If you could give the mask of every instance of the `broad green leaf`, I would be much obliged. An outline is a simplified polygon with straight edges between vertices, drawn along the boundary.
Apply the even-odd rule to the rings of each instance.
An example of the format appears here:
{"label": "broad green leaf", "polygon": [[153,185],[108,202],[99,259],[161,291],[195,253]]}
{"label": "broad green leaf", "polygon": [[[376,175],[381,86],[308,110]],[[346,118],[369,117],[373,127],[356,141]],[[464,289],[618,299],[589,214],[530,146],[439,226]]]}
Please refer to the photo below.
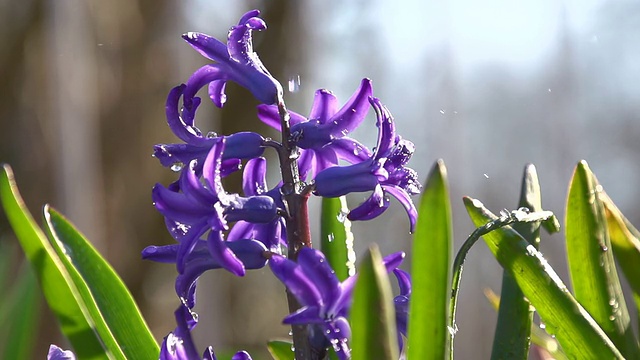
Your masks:
{"label": "broad green leaf", "polygon": [[293,343],[288,341],[277,340],[273,340],[268,342],[267,347],[269,352],[275,360],[295,360],[295,354],[293,350]]}
{"label": "broad green leaf", "polygon": [[159,347],[147,326],[133,298],[125,285],[109,264],[78,231],[71,223],[55,210],[45,206],[45,220],[52,239],[52,243],[64,265],[73,277],[77,287],[87,289],[91,298],[86,301],[94,301],[101,321],[95,321],[101,324],[104,320],[104,325],[112,336],[126,358],[131,359],[156,359],[159,353]]}
{"label": "broad green leaf", "polygon": [[346,201],[346,197],[342,196],[337,198],[322,198],[321,225],[321,250],[325,255],[329,263],[335,272],[339,280],[343,281],[348,277],[355,274],[355,264],[356,256],[353,248],[354,238],[351,229],[351,221],[345,216],[349,211]]}
{"label": "broad green leaf", "polygon": [[25,263],[16,277],[14,282],[9,289],[4,292],[4,296],[0,298],[2,302],[0,306],[0,324],[2,324],[2,338],[0,358],[5,359],[27,359],[32,358],[32,354],[35,338],[33,334],[38,332],[38,321],[40,310],[40,300],[37,281],[32,269]]}
{"label": "broad green leaf", "polygon": [[632,289],[634,301],[637,309],[640,309],[640,267],[637,265],[640,264],[640,233],[625,217],[609,197],[604,194],[603,200],[610,239],[615,257]]}
{"label": "broad green leaf", "polygon": [[11,168],[5,164],[0,175],[0,199],[14,231],[29,261],[34,269],[47,302],[60,323],[62,331],[71,343],[77,356],[82,359],[94,359],[115,358],[99,336],[89,310],[83,300],[69,273],[64,266],[49,242],[26,208],[17,188]]}
{"label": "broad green leaf", "polygon": [[393,300],[390,282],[384,266],[380,252],[376,245],[372,245],[362,261],[359,270],[354,292],[354,297],[350,320],[352,331],[351,351],[352,349],[352,360],[369,360],[373,359],[386,360],[398,360],[398,352],[397,335]]}
{"label": "broad green leaf", "polygon": [[428,176],[419,207],[419,215],[413,239],[412,264],[412,288],[408,326],[408,359],[444,359],[447,351],[447,327],[450,269],[451,265],[452,237],[451,210],[445,165],[443,161],[438,160]]}
{"label": "broad green leaf", "polygon": [[[483,236],[485,242],[498,261],[514,278],[522,291],[536,309],[545,323],[548,334],[555,335],[569,359],[623,359],[622,355],[586,310],[571,295],[566,286],[539,251],[510,227],[505,227],[489,233]],[[497,217],[486,209],[480,201],[465,197],[464,202],[470,217],[476,226],[481,226]]]}
{"label": "broad green leaf", "polygon": [[612,252],[604,209],[601,198],[602,187],[598,185],[586,162],[582,161],[577,165],[570,185],[566,213],[566,241],[569,270],[575,297],[592,316],[625,357],[630,358],[640,358],[640,352],[631,327],[630,318],[623,295]]}
{"label": "broad green leaf", "polygon": [[[532,324],[530,329],[531,337],[531,342],[545,350],[557,360],[566,360],[567,358],[556,339],[552,337],[537,325]],[[485,296],[496,311],[499,310],[501,303],[501,298],[490,289],[486,288],[484,291]]]}
{"label": "broad green leaf", "polygon": [[[495,331],[491,359],[524,359],[528,358],[534,310],[524,296],[512,275],[507,271],[503,271],[501,294],[501,305],[499,309],[497,326]],[[522,182],[518,208],[527,208],[532,212],[542,211],[540,187],[535,166],[530,164],[525,167]],[[540,222],[523,222],[514,224],[513,228],[537,249],[540,241],[539,232]]]}

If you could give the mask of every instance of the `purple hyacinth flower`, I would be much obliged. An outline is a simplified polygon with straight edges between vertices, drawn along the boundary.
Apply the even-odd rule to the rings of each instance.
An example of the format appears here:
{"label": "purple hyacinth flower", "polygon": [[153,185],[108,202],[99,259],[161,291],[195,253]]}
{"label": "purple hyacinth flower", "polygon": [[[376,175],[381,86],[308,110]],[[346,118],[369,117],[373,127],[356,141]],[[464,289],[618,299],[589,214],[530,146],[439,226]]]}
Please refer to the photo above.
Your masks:
{"label": "purple hyacinth flower", "polygon": [[253,50],[252,39],[252,30],[263,30],[267,28],[265,22],[257,16],[261,13],[257,10],[252,10],[243,15],[237,26],[233,26],[229,31],[227,45],[212,37],[201,33],[193,32],[188,33],[182,36],[195,50],[205,57],[216,62],[204,66],[199,69],[189,78],[185,92],[185,106],[190,109],[192,100],[199,89],[208,84],[209,96],[216,106],[222,107],[226,100],[225,90],[226,82],[231,80],[246,88],[261,102],[265,104],[276,104],[281,97],[283,92],[281,84],[271,75]]}
{"label": "purple hyacinth flower", "polygon": [[411,292],[411,278],[408,273],[400,269],[394,269],[393,272],[398,282],[400,290],[400,294],[394,298],[394,303],[396,314],[396,322],[398,333],[398,342],[401,352],[404,345],[403,337],[407,338],[407,333],[409,304]]}
{"label": "purple hyacinth flower", "polygon": [[[216,360],[216,357],[211,346],[206,349],[202,356],[199,355],[195,344],[191,335],[191,332],[197,324],[197,315],[184,305],[181,305],[175,312],[175,316],[177,325],[175,330],[167,335],[164,339],[160,350],[159,360],[193,360],[197,359],[210,360]],[[244,351],[240,351],[231,358],[237,360],[251,360],[249,354]]]}
{"label": "purple hyacinth flower", "polygon": [[[178,275],[175,284],[175,290],[178,295],[189,308],[195,307],[195,293],[197,280],[205,271],[222,268],[222,264],[212,257],[209,251],[207,242],[203,240],[198,240],[193,249],[186,258],[184,272]],[[259,269],[263,267],[267,264],[267,260],[264,255],[268,250],[261,241],[250,239],[240,239],[233,241],[226,242],[227,246],[243,265],[245,269]],[[148,260],[165,263],[177,263],[180,244],[172,244],[174,245],[156,246],[148,246],[142,252],[142,258]]]}
{"label": "purple hyacinth flower", "polygon": [[[181,85],[172,89],[167,98],[165,110],[168,125],[174,134],[185,143],[175,144],[159,144],[154,146],[153,156],[159,159],[162,165],[166,167],[173,166],[177,164],[188,164],[193,160],[197,160],[196,174],[200,175],[205,158],[214,144],[220,141],[221,137],[214,134],[203,135],[195,124],[195,114],[200,103],[199,99],[194,99],[191,108],[180,107],[179,101],[185,91],[186,85]],[[222,156],[222,164],[221,169],[223,177],[240,168],[240,159],[248,159],[261,156],[265,149],[263,145],[264,139],[261,135],[253,132],[239,132],[225,137],[225,150]]]}
{"label": "purple hyacinth flower", "polygon": [[[320,349],[332,346],[340,359],[350,359],[350,351],[348,343],[351,332],[347,317],[351,306],[354,287],[357,275],[352,276],[342,282],[338,280],[322,252],[314,249],[305,247],[299,251],[297,263],[279,255],[273,255],[269,263],[271,269],[274,274],[296,298],[302,306],[298,311],[285,317],[283,324],[311,325],[309,329],[310,342],[313,347]],[[384,257],[384,263],[388,271],[398,268],[405,254],[400,252]]]}
{"label": "purple hyacinth flower", "polygon": [[224,239],[221,231],[228,230],[227,221],[246,220],[256,222],[269,223],[278,217],[278,206],[272,197],[264,195],[244,198],[234,194],[227,194],[222,187],[220,170],[222,161],[221,156],[224,149],[225,139],[220,139],[211,149],[204,162],[203,169],[204,184],[196,174],[195,169],[195,161],[182,171],[178,184],[179,192],[167,188],[157,183],[152,192],[152,196],[156,209],[164,216],[169,230],[176,240],[180,243],[176,261],[177,268],[180,274],[184,273],[188,256],[193,250],[199,238],[211,229],[207,241],[211,256],[227,270],[239,276],[243,276],[245,272],[244,266],[229,247]]}
{"label": "purple hyacinth flower", "polygon": [[[261,241],[272,252],[279,253],[281,246],[286,246],[286,232],[285,221],[282,217],[278,217],[267,223],[262,222],[238,221],[230,231],[227,238],[230,242],[236,239],[255,239]],[[243,176],[243,191],[245,196],[267,196],[271,197],[279,208],[284,209],[285,207],[282,201],[282,197],[280,192],[281,184],[268,191],[268,186],[266,180],[267,163],[265,158],[259,157],[248,161],[244,169]]]}
{"label": "purple hyacinth flower", "polygon": [[386,194],[390,194],[400,201],[408,214],[410,222],[410,231],[413,232],[417,218],[417,211],[409,195],[419,194],[421,186],[414,170],[405,166],[411,157],[415,149],[413,143],[396,135],[392,116],[386,107],[376,98],[370,98],[370,102],[376,113],[379,130],[377,145],[373,154],[365,161],[349,166],[338,166],[325,169],[315,177],[315,193],[320,196],[331,197],[337,197],[354,192],[374,191],[370,197],[347,215],[350,220],[368,220],[376,217],[384,212],[388,207],[390,202]]}
{"label": "purple hyacinth flower", "polygon": [[[322,89],[316,91],[314,101],[308,118],[294,112],[290,112],[291,134],[292,139],[297,146],[302,149],[299,160],[300,172],[303,178],[308,176],[312,178],[319,172],[329,167],[338,165],[339,160],[344,160],[352,164],[364,161],[370,157],[371,153],[366,147],[354,139],[346,136],[361,124],[368,112],[369,107],[368,99],[372,94],[372,88],[370,79],[363,79],[359,87],[342,108],[338,109],[337,99],[330,91]],[[265,123],[281,131],[280,117],[276,106],[258,105],[258,116]]]}
{"label": "purple hyacinth flower", "polygon": [[76,360],[76,357],[71,350],[64,350],[57,346],[53,344],[51,344],[48,352],[47,359],[48,360]]}

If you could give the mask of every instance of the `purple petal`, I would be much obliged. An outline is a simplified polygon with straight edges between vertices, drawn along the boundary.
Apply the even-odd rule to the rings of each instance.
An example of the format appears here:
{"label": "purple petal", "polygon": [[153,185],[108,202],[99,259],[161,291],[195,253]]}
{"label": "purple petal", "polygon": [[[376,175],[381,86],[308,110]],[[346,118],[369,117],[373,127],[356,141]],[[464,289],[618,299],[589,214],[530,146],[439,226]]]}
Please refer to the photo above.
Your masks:
{"label": "purple petal", "polygon": [[244,169],[243,176],[243,191],[246,196],[260,195],[268,191],[268,187],[266,181],[266,172],[267,166],[266,159],[262,157],[258,157],[248,161]]}
{"label": "purple petal", "polygon": [[400,294],[407,297],[411,295],[411,277],[406,271],[399,269],[395,268],[393,272],[397,279],[400,290]]}
{"label": "purple petal", "polygon": [[372,97],[372,87],[370,79],[363,79],[359,87],[356,91],[340,110],[326,123],[331,126],[331,134],[336,137],[343,137],[360,125],[366,116],[369,108],[368,100],[371,95]]}
{"label": "purple petal", "polygon": [[382,185],[384,190],[389,193],[397,199],[402,205],[405,209],[409,217],[410,223],[410,233],[414,232],[418,214],[417,210],[410,197],[408,193],[403,189],[397,186],[391,185]]}
{"label": "purple petal", "polygon": [[[179,109],[179,100],[186,86],[183,84],[173,88],[169,93],[166,101],[165,110],[168,125],[174,134],[182,140],[188,142],[197,135],[194,130],[182,121],[178,107]],[[199,101],[192,106],[197,108]]]}
{"label": "purple petal", "polygon": [[203,360],[217,360],[217,359],[214,352],[212,347],[210,346],[204,351],[203,356]]}
{"label": "purple petal", "polygon": [[350,327],[348,321],[343,317],[338,317],[332,322],[326,322],[324,325],[325,331],[325,336],[329,339],[331,344],[339,359],[346,360],[351,358],[348,340],[351,335]]}
{"label": "purple petal", "polygon": [[200,180],[196,175],[195,169],[196,161],[192,161],[187,168],[182,171],[179,181],[180,188],[186,196],[203,206],[212,209],[213,206],[219,199],[207,189],[203,185]]}
{"label": "purple petal", "polygon": [[204,234],[207,230],[204,226],[200,226],[197,230],[192,230],[188,235],[181,239],[178,250],[176,258],[176,265],[177,269],[180,274],[184,273],[187,261],[189,256],[196,246],[200,236]]}
{"label": "purple petal", "polygon": [[231,242],[242,239],[248,239],[255,238],[253,235],[253,227],[257,224],[252,224],[248,222],[244,221],[238,221],[233,226],[228,234],[227,239],[228,242]]}
{"label": "purple petal", "polygon": [[249,19],[259,16],[260,12],[259,10],[255,9],[249,11],[244,14],[243,15],[238,22],[238,25],[241,25],[249,21]]}
{"label": "purple petal", "polygon": [[321,316],[319,307],[315,306],[306,306],[299,309],[295,312],[291,314],[286,316],[283,320],[283,324],[303,325],[310,324],[315,324],[322,323],[326,320]]}
{"label": "purple petal", "polygon": [[389,272],[395,269],[400,266],[400,265],[403,261],[406,254],[404,252],[400,251],[400,252],[393,253],[384,257],[383,260],[383,264],[384,264],[387,271],[388,272]]}
{"label": "purple petal", "polygon": [[227,246],[227,242],[223,240],[221,231],[211,231],[208,237],[207,241],[212,258],[227,270],[237,276],[245,276],[245,268],[243,263],[236,256],[231,249]]}
{"label": "purple petal", "polygon": [[202,87],[211,82],[217,80],[229,80],[229,73],[223,70],[219,64],[207,64],[195,71],[187,81],[183,96],[183,101],[185,102],[185,106],[192,106],[189,102]]}
{"label": "purple petal", "polygon": [[189,199],[186,195],[169,190],[160,184],[155,185],[152,191],[152,197],[155,207],[161,214],[170,219],[181,223],[192,224],[201,220],[205,216],[211,212],[209,208]]}
{"label": "purple petal", "polygon": [[173,245],[157,246],[149,246],[142,250],[142,259],[165,263],[175,263],[179,246],[179,244],[171,244]]}
{"label": "purple petal", "polygon": [[376,159],[387,156],[391,151],[395,142],[396,137],[395,132],[395,127],[392,116],[387,108],[376,98],[371,98],[370,102],[376,113],[378,130],[378,139],[376,149],[373,156]]}
{"label": "purple petal", "polygon": [[226,141],[223,137],[220,141],[213,145],[206,158],[203,165],[203,176],[211,192],[219,198],[226,194],[222,187],[220,170],[221,164],[221,157]]}
{"label": "purple petal", "polygon": [[289,290],[303,306],[315,306],[319,304],[322,297],[314,283],[303,272],[298,264],[282,256],[274,254],[269,262],[269,266],[274,274]]}
{"label": "purple petal", "polygon": [[240,351],[238,352],[232,356],[231,360],[252,360],[252,359],[248,352],[244,351]]}
{"label": "purple petal", "polygon": [[[264,123],[281,132],[281,121],[277,106],[273,105],[268,105],[262,104],[257,106],[257,114],[260,120]],[[292,126],[307,121],[307,118],[293,111],[289,111],[290,119],[290,126]]]}
{"label": "purple petal", "polygon": [[315,92],[313,104],[310,112],[309,119],[312,120],[318,120],[322,124],[326,123],[337,111],[338,107],[337,99],[334,94],[330,91],[324,89],[320,89]]}
{"label": "purple petal", "polygon": [[223,158],[237,158],[244,159],[255,158],[262,155],[265,149],[263,145],[264,139],[262,136],[254,132],[239,132],[225,137],[225,142]]}
{"label": "purple petal", "polygon": [[338,166],[330,167],[319,172],[315,177],[315,194],[326,197],[337,197],[354,192],[362,192],[374,190],[378,185],[378,180],[376,176],[370,173],[372,165],[370,161],[360,163],[348,166]]}
{"label": "purple petal", "polygon": [[59,347],[53,344],[51,344],[49,348],[47,359],[48,360],[76,360],[76,358],[72,351],[68,350],[63,350]]}
{"label": "purple petal", "polygon": [[261,104],[257,106],[257,115],[260,120],[264,123],[270,126],[279,131],[281,131],[281,122],[277,106]]}
{"label": "purple petal", "polygon": [[226,101],[226,95],[225,90],[226,84],[226,80],[213,80],[209,85],[208,92],[209,96],[212,101],[218,108],[222,108]]}
{"label": "purple petal", "polygon": [[349,220],[369,220],[375,218],[381,214],[389,207],[390,203],[389,199],[385,197],[384,192],[382,187],[378,185],[374,190],[370,197],[357,207],[349,212],[347,216]]}
{"label": "purple petal", "polygon": [[352,164],[359,163],[365,161],[371,157],[371,153],[369,149],[356,140],[348,137],[342,137],[344,138],[334,139],[329,146],[334,150],[338,158],[345,160]]}
{"label": "purple petal", "polygon": [[308,177],[312,178],[317,174],[316,168],[316,164],[314,159],[315,157],[315,151],[311,149],[306,150],[300,149],[301,154],[298,161],[299,172],[302,180],[304,180]]}
{"label": "purple petal", "polygon": [[253,223],[268,223],[274,220],[277,216],[277,207],[274,200],[268,196],[262,195],[246,197],[242,197],[235,195],[229,195],[229,205],[225,210],[226,219],[231,222],[241,220]]}
{"label": "purple petal", "polygon": [[306,247],[301,249],[298,255],[298,263],[307,277],[315,284],[322,297],[323,303],[318,304],[321,306],[330,306],[331,303],[335,302],[340,293],[340,283],[325,257],[321,251]]}
{"label": "purple petal", "polygon": [[221,63],[228,60],[227,46],[220,41],[208,35],[196,32],[190,32],[182,35],[183,39],[189,43],[192,47],[202,55],[207,58]]}

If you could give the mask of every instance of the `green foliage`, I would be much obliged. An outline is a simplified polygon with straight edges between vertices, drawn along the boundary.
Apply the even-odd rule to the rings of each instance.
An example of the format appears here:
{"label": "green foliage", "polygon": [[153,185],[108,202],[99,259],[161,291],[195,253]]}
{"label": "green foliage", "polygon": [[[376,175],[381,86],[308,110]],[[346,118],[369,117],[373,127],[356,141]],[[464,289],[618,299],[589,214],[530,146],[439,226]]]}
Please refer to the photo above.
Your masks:
{"label": "green foliage", "polygon": [[[510,227],[503,227],[483,235],[485,242],[503,268],[511,274],[524,294],[535,307],[546,326],[547,331],[556,337],[569,358],[580,359],[604,359],[623,358],[619,351],[598,325],[591,315],[581,306],[569,292],[566,286],[537,249]],[[481,226],[498,218],[489,211],[476,199],[464,198],[465,205],[472,220],[476,226]]]}
{"label": "green foliage", "polygon": [[159,351],[157,344],[146,327],[133,300],[121,281],[106,262],[70,224],[56,212],[45,207],[45,215],[51,242],[44,234],[24,205],[17,188],[10,167],[4,164],[0,179],[0,199],[11,224],[28,259],[35,271],[48,304],[60,323],[63,332],[71,343],[77,356],[83,359],[151,359],[156,357]]}
{"label": "green foliage", "polygon": [[277,340],[273,340],[268,342],[267,347],[274,360],[295,360],[295,354],[293,350],[293,343],[288,341]]}
{"label": "green foliage", "polygon": [[352,329],[352,336],[351,347],[353,360],[368,360],[372,359],[389,360],[398,360],[398,350],[396,326],[390,282],[384,266],[380,252],[376,245],[372,245],[362,261],[358,273],[358,277],[355,287],[353,304],[350,318]]}
{"label": "green foliage", "polygon": [[567,254],[571,279],[576,299],[581,303],[626,358],[640,358],[640,353],[631,328],[629,315],[622,291],[612,253],[603,204],[601,197],[602,187],[598,185],[586,162],[582,161],[576,167],[569,190],[566,213],[566,236]]}
{"label": "green foliage", "polygon": [[340,281],[344,281],[349,276],[355,274],[355,264],[356,256],[353,248],[354,242],[354,237],[351,231],[351,221],[345,216],[349,211],[347,207],[346,198],[343,196],[336,198],[322,198],[321,223],[321,250],[325,255],[329,263],[335,272],[337,277]]}
{"label": "green foliage", "polygon": [[5,289],[0,301],[0,339],[0,359],[27,359],[32,358],[33,343],[34,341],[33,334],[37,332],[41,300],[39,295],[37,281],[33,272],[26,263],[22,264],[17,276],[10,273],[15,264],[12,260],[13,246],[7,246],[3,244],[0,248],[0,288]]}
{"label": "green foliage", "polygon": [[[520,289],[515,280],[508,271],[503,271],[501,305],[499,309],[498,320],[494,337],[492,352],[492,359],[527,359],[529,350],[534,311]],[[532,212],[542,211],[540,187],[536,170],[533,165],[527,165],[524,171],[518,208],[528,208]],[[514,224],[513,228],[537,249],[540,241],[539,232],[540,222],[523,222]]]}
{"label": "green foliage", "polygon": [[412,290],[410,306],[408,332],[408,357],[414,359],[442,359],[446,356],[447,324],[447,306],[449,291],[448,285],[449,281],[453,237],[452,235],[451,210],[446,173],[444,162],[440,160],[433,166],[426,183],[419,207],[419,215],[413,240],[412,263]]}

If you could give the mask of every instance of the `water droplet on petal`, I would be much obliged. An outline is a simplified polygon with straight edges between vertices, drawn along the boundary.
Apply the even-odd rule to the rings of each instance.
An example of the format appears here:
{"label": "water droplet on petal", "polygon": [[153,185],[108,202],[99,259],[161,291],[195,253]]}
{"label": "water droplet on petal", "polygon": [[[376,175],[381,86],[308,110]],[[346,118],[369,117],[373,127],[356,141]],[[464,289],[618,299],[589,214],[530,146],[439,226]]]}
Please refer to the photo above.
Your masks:
{"label": "water droplet on petal", "polygon": [[295,75],[291,77],[290,76],[288,83],[288,91],[294,93],[299,91],[301,83],[300,79],[300,75]]}
{"label": "water droplet on petal", "polygon": [[172,171],[176,172],[180,172],[182,169],[184,165],[183,163],[174,163],[170,168]]}

